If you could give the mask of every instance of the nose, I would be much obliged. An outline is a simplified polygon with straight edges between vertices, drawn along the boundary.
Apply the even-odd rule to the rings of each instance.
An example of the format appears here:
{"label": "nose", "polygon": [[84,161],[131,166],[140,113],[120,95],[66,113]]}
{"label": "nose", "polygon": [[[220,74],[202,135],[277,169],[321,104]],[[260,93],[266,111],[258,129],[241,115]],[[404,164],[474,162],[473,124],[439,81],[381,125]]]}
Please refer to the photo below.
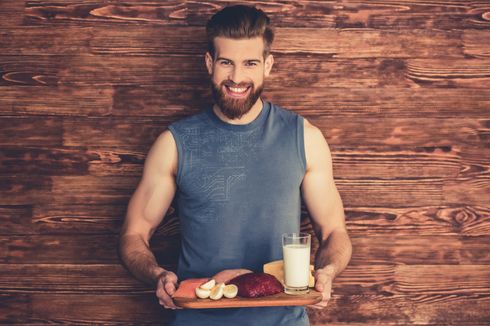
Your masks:
{"label": "nose", "polygon": [[230,75],[230,79],[236,84],[238,84],[243,81],[245,76],[244,72],[241,67],[235,66],[232,71]]}

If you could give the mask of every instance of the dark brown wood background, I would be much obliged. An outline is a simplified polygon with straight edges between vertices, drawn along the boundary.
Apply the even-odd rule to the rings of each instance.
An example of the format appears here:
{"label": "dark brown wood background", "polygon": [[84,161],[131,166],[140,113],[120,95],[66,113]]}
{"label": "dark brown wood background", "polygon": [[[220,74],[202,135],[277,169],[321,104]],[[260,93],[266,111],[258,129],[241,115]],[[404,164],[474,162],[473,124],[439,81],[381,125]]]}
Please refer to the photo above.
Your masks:
{"label": "dark brown wood background", "polygon": [[[343,198],[354,251],[350,267],[335,281],[333,299],[325,311],[309,311],[312,325],[432,324],[489,325],[490,317],[490,1],[305,1],[253,1],[270,15],[278,30],[274,50],[276,63],[264,97],[301,114],[321,128],[332,149],[336,182]],[[170,314],[159,306],[151,289],[134,280],[120,264],[116,249],[118,233],[129,199],[141,175],[145,156],[151,144],[169,123],[197,111],[210,101],[203,55],[205,48],[203,25],[213,12],[232,1],[0,0],[0,237],[0,324],[74,323],[79,324],[164,324]],[[170,216],[163,224],[152,244],[163,266],[175,268],[179,237],[177,218]],[[310,228],[305,217],[304,229]]]}

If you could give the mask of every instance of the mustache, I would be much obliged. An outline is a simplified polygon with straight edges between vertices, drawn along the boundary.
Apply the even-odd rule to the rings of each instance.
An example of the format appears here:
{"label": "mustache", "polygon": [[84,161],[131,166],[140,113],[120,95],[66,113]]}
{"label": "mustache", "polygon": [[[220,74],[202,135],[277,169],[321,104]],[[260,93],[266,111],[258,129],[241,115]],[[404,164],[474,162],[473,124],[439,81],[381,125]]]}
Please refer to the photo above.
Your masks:
{"label": "mustache", "polygon": [[222,87],[223,86],[239,88],[248,87],[252,87],[253,85],[253,83],[241,83],[237,84],[232,81],[228,80],[225,80],[221,82]]}

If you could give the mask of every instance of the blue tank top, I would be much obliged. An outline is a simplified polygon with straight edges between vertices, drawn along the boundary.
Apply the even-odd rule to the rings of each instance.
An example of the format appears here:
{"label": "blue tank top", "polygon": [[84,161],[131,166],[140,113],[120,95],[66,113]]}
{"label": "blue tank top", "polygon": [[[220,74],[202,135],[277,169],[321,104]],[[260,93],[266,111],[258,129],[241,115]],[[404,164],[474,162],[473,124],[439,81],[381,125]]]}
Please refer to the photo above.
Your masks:
{"label": "blue tank top", "polygon": [[[256,120],[244,125],[232,125],[221,120],[214,112],[211,107],[195,115],[173,123],[168,127],[176,142],[178,151],[177,190],[176,197],[181,228],[182,243],[177,272],[179,279],[209,277],[225,269],[245,268],[257,272],[262,272],[263,264],[282,258],[281,234],[289,232],[300,232],[300,186],[306,170],[304,147],[303,117],[263,100],[263,107]],[[177,311],[172,325],[295,325],[309,325],[304,307],[261,307],[257,308],[223,309],[186,309]]]}

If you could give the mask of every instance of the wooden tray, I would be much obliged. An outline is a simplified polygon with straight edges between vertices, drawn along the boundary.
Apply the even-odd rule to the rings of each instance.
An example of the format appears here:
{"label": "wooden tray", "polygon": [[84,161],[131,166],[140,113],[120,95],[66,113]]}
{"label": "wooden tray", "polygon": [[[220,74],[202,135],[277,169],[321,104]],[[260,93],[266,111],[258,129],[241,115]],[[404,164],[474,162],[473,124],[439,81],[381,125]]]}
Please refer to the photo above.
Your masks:
{"label": "wooden tray", "polygon": [[246,298],[236,297],[232,299],[224,298],[217,300],[206,299],[174,297],[173,299],[176,304],[177,305],[183,308],[194,309],[219,308],[255,307],[282,306],[301,306],[315,304],[322,300],[322,294],[311,287],[309,293],[304,295],[291,295],[284,293],[280,293],[270,296],[255,298]]}

